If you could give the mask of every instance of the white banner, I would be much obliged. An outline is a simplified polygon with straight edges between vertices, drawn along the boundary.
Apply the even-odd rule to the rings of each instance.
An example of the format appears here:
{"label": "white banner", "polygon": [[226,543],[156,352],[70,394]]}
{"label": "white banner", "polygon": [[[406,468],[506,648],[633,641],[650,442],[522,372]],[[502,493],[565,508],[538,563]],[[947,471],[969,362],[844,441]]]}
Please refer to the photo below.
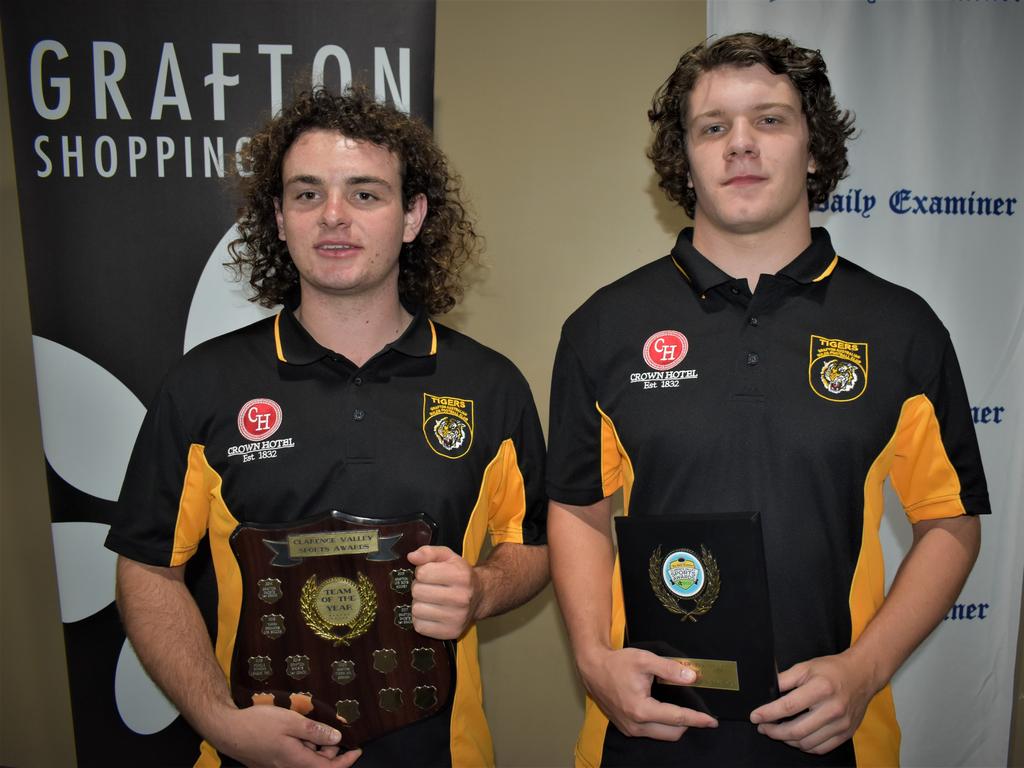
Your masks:
{"label": "white banner", "polygon": [[[1024,561],[1024,530],[1018,508],[1024,486],[1024,431],[1020,418],[1024,387],[1024,155],[1019,138],[1024,116],[1018,49],[1024,34],[1024,8],[1019,3],[948,0],[929,2],[794,0],[709,0],[708,33],[718,35],[747,30],[787,36],[803,46],[822,50],[840,106],[856,112],[858,135],[850,150],[851,172],[824,211],[813,213],[814,224],[827,226],[839,253],[885,278],[913,289],[928,301],[950,331],[964,373],[986,469],[994,515],[983,521],[982,555],[952,611],[894,679],[895,699],[903,734],[902,761],[907,766],[989,766],[1006,765]],[[891,492],[882,534],[889,583],[909,545],[910,531]]]}

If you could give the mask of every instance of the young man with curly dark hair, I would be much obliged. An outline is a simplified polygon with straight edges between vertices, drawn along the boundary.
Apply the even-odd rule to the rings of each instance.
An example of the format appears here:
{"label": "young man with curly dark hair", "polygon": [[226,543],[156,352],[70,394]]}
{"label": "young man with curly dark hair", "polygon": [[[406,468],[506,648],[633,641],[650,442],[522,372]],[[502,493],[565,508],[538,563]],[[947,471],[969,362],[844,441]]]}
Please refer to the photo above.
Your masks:
{"label": "young man with curly dark hair", "polygon": [[[838,257],[825,230],[810,227],[810,209],[828,198],[847,171],[846,146],[854,120],[837,106],[820,53],[768,35],[744,33],[707,41],[687,52],[656,95],[648,116],[656,133],[649,153],[664,189],[695,221],[679,235],[672,253],[601,289],[565,322],[553,375],[548,463],[549,531],[553,580],[589,701],[575,756],[578,765],[896,765],[900,739],[888,680],[943,617],[973,566],[980,540],[979,514],[989,512],[987,492],[964,386],[947,331],[921,298]],[[621,487],[629,517],[761,512],[780,697],[753,709],[746,721],[730,721],[652,698],[652,682],[698,685],[694,668],[625,644],[623,597],[611,535],[611,495]],[[887,595],[878,533],[887,476],[912,522],[913,542]],[[767,628],[752,626],[734,630],[761,636]]]}
{"label": "young man with curly dark hair", "polygon": [[[430,318],[453,307],[463,288],[462,267],[475,256],[478,238],[461,199],[460,184],[426,126],[356,88],[337,95],[318,89],[299,96],[251,139],[241,156],[243,204],[231,253],[263,306],[285,305],[277,315],[197,347],[168,375],[137,442],[107,546],[118,552],[118,601],[128,636],[147,670],[203,738],[197,766],[217,765],[219,751],[252,766],[368,766],[493,764],[492,746],[482,707],[475,622],[528,601],[547,581],[542,434],[528,384],[509,360]],[[229,543],[238,526],[292,528],[336,511],[377,522],[424,512],[436,526],[436,541],[408,553],[415,579],[399,575],[390,589],[411,593],[410,616],[377,616],[375,621],[410,626],[426,637],[454,641],[455,682],[448,702],[416,698],[416,707],[440,706],[438,713],[372,740],[361,750],[344,751],[344,724],[331,727],[280,706],[237,706],[228,687],[233,649],[248,629],[239,626],[239,606],[256,586],[241,577]],[[185,567],[207,539],[216,575],[218,626],[214,649],[184,578]],[[274,595],[273,584],[260,584],[260,598],[282,603],[281,616],[271,615],[269,638],[303,632],[295,594]],[[257,681],[277,667],[333,678],[331,670],[311,670],[309,656],[278,658],[271,653],[248,672]],[[387,663],[379,671],[363,665],[325,683],[342,700],[351,679],[394,686]],[[481,546],[488,533],[495,548],[482,561]],[[361,701],[361,716],[374,717],[373,702]],[[339,614],[338,628],[356,621]],[[360,592],[360,605],[378,605]]]}

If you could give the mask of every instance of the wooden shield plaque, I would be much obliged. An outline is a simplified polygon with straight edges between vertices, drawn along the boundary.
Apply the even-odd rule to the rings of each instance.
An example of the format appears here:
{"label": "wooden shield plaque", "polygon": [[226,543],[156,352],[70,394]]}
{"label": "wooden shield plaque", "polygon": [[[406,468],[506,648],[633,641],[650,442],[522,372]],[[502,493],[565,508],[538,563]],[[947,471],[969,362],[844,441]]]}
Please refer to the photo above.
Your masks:
{"label": "wooden shield plaque", "polygon": [[452,643],[422,636],[413,629],[411,587],[415,570],[405,555],[434,540],[435,523],[423,514],[383,519],[367,519],[335,511],[321,517],[280,526],[240,525],[229,539],[242,576],[242,605],[230,672],[231,695],[239,708],[259,703],[287,707],[342,730],[344,748],[357,747],[383,734],[435,714],[446,705],[454,689],[454,660]]}

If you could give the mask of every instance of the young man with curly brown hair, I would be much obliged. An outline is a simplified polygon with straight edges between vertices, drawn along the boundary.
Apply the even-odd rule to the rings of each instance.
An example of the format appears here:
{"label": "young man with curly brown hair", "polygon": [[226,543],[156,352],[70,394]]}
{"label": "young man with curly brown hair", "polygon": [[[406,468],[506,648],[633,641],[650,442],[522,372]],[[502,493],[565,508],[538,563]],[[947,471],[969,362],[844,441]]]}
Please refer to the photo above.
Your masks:
{"label": "young man with curly brown hair", "polygon": [[[948,333],[922,299],[838,257],[825,230],[811,228],[809,215],[847,173],[846,142],[853,132],[851,116],[837,107],[820,53],[771,36],[744,33],[707,41],[687,52],[657,94],[648,116],[656,133],[650,153],[665,192],[694,219],[667,255],[600,290],[565,322],[553,374],[548,464],[549,530],[553,580],[588,697],[585,722],[576,749],[577,765],[896,765],[900,739],[888,680],[939,622],[965,582],[979,548],[979,514],[990,512],[987,492],[964,386]],[[652,683],[695,684],[695,670],[642,649],[625,647],[624,599],[611,534],[611,494],[621,488],[631,518],[760,511],[780,697],[752,710],[747,721],[730,721],[652,698]],[[912,522],[913,542],[887,595],[878,533],[887,476]],[[735,629],[738,633],[763,634],[764,626]],[[677,630],[684,645],[688,624]]]}
{"label": "young man with curly brown hair", "polygon": [[[337,96],[319,89],[301,95],[253,137],[241,156],[244,203],[231,253],[263,305],[285,307],[273,317],[198,346],[169,374],[139,436],[107,545],[118,552],[118,602],[128,635],[144,666],[203,738],[197,765],[217,765],[220,751],[251,766],[369,766],[493,764],[492,746],[482,707],[475,623],[529,600],[547,581],[542,435],[529,387],[511,361],[430,318],[451,308],[463,289],[462,267],[474,256],[478,238],[465,210],[458,182],[426,126],[356,88]],[[411,593],[411,618],[376,616],[431,638],[454,641],[454,683],[450,700],[416,699],[441,711],[372,740],[361,750],[344,751],[344,724],[330,727],[283,706],[237,706],[227,684],[243,595],[256,588],[241,578],[229,544],[238,526],[292,526],[336,510],[371,523],[423,512],[437,525],[436,541],[407,554],[415,575],[410,587],[400,572],[390,588]],[[216,575],[218,625],[214,648],[185,580],[186,565],[201,546],[209,546]],[[376,667],[352,668],[326,685],[333,691],[354,680],[395,684]],[[250,658],[253,679],[287,663],[309,675],[310,658]],[[283,611],[270,615],[270,639],[307,630]],[[342,628],[354,622],[338,604],[328,618]],[[258,599],[298,602],[296,595],[275,596],[268,581]],[[495,548],[481,561],[481,546],[488,533]],[[371,602],[362,592],[337,598]]]}

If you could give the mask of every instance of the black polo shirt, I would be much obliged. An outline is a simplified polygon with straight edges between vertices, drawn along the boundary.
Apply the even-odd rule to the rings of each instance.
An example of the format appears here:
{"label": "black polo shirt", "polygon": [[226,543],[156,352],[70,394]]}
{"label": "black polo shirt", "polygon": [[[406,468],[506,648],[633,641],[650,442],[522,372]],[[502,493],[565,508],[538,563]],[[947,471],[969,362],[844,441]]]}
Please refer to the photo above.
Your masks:
{"label": "black polo shirt", "polygon": [[[809,658],[841,652],[857,638],[884,599],[883,559],[878,534],[886,477],[898,493],[911,521],[989,512],[987,491],[964,385],[948,333],[923,299],[837,256],[824,229],[813,229],[812,244],[777,275],[762,275],[752,296],[745,281],[729,277],[692,248],[692,230],[683,230],[672,253],[599,290],[564,325],[553,374],[547,491],[553,500],[575,505],[589,505],[623,487],[627,515],[668,515],[761,510],[779,670]],[[576,754],[583,765],[690,764],[694,765],[851,764],[856,757],[871,764],[898,764],[899,733],[888,685],[873,701],[851,744],[819,759],[762,736],[750,724],[722,722],[716,731],[689,730],[677,744],[625,738],[590,703]],[[624,629],[620,584],[613,584],[612,642],[621,647]]]}
{"label": "black polo shirt", "polygon": [[[280,314],[208,342],[189,352],[167,377],[137,439],[107,546],[128,558],[153,565],[174,566],[188,562],[207,535],[217,578],[219,627],[215,652],[227,674],[241,599],[238,570],[227,539],[239,523],[281,523],[338,510],[374,519],[425,511],[439,524],[439,541],[475,564],[487,534],[493,543],[544,543],[546,510],[543,489],[544,441],[529,386],[511,361],[465,336],[418,315],[403,335],[360,368],[316,343],[287,309]],[[483,765],[493,763],[491,740],[483,714],[475,627],[457,643],[457,686],[448,711],[367,744],[360,766],[396,766],[413,756],[420,765]],[[216,765],[216,755],[206,746],[198,765]]]}

